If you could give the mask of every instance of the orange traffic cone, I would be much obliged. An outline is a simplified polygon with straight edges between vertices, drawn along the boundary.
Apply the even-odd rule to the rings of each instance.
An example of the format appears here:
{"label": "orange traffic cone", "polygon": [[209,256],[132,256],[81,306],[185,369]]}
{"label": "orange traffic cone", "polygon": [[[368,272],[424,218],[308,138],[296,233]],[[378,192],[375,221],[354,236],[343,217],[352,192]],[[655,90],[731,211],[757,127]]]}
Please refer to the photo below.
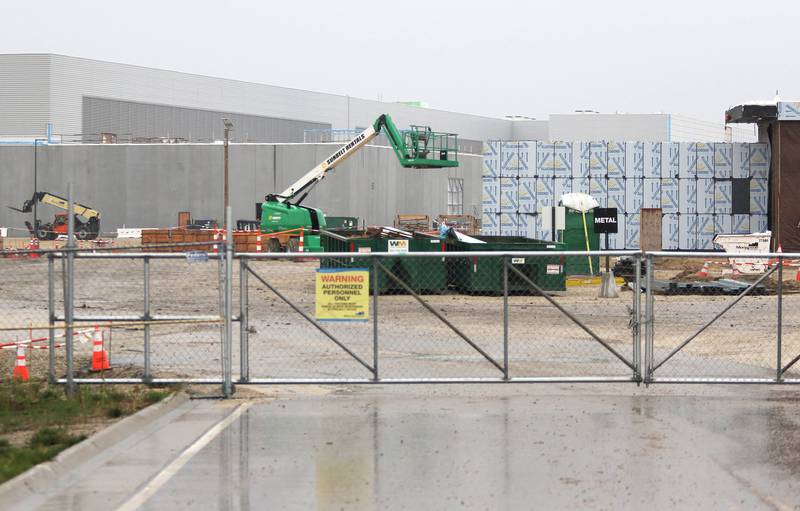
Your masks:
{"label": "orange traffic cone", "polygon": [[110,368],[108,353],[104,350],[104,343],[101,332],[98,326],[95,326],[93,338],[93,350],[90,371],[96,372],[97,371],[101,371]]}
{"label": "orange traffic cone", "polygon": [[[38,238],[34,237],[29,241],[27,248],[29,250],[39,250],[40,246]],[[31,252],[27,256],[32,259],[41,257],[39,253]]]}
{"label": "orange traffic cone", "polygon": [[697,274],[698,277],[705,278],[709,276],[709,262],[705,261],[703,266],[702,268]]}
{"label": "orange traffic cone", "polygon": [[18,381],[25,382],[29,381],[29,372],[26,361],[25,346],[21,344],[17,344],[17,353],[15,365],[12,374],[12,378]]}

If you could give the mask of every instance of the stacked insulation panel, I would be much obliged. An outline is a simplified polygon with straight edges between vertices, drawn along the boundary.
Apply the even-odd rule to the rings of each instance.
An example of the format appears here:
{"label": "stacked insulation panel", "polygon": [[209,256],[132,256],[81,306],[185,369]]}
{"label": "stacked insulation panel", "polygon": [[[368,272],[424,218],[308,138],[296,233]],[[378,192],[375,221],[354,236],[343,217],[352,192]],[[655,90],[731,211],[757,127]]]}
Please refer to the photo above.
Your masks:
{"label": "stacked insulation panel", "polygon": [[482,232],[486,235],[523,236],[549,240],[553,236],[549,226],[542,225],[540,211],[544,207],[557,205],[562,195],[571,192],[589,193],[603,207],[617,207],[619,232],[610,237],[608,247],[601,241],[604,249],[639,249],[639,217],[641,208],[660,208],[662,213],[662,248],[666,250],[711,250],[715,234],[760,232],[767,229],[768,185],[770,151],[767,144],[747,143],[607,142],[603,141],[569,142],[518,141],[489,140],[484,147],[482,186]]}

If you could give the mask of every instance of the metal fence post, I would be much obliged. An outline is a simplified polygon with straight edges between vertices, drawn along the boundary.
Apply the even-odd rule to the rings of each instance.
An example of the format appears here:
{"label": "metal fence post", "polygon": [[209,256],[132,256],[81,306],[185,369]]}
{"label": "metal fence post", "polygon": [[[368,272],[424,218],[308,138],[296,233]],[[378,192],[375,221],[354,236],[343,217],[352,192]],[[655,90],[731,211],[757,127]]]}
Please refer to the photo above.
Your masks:
{"label": "metal fence post", "polygon": [[782,361],[782,306],[783,298],[782,294],[783,288],[783,260],[782,255],[778,257],[777,282],[777,326],[776,349],[776,380],[779,384],[783,380],[782,376],[783,372]]}
{"label": "metal fence post", "polygon": [[373,291],[373,379],[377,381],[379,378],[379,345],[378,338],[379,334],[378,321],[379,274],[379,270],[377,258],[372,257],[373,279],[372,285]]}
{"label": "metal fence post", "polygon": [[641,253],[635,256],[634,270],[635,274],[634,283],[632,331],[633,329],[633,353],[635,370],[633,375],[637,380],[641,380],[643,371],[641,361],[641,266]]}
{"label": "metal fence post", "polygon": [[646,282],[645,315],[644,319],[645,325],[645,369],[644,380],[646,384],[652,382],[652,372],[654,356],[654,313],[653,292],[654,258],[651,254],[647,254],[646,261]]}
{"label": "metal fence post", "polygon": [[150,295],[150,258],[145,256],[143,260],[143,318],[145,322],[143,331],[144,339],[144,371],[143,382],[148,383],[152,382],[151,363],[151,331],[150,324],[151,318]]}
{"label": "metal fence post", "polygon": [[503,361],[503,379],[507,381],[509,377],[508,350],[509,322],[508,297],[508,257],[504,256],[503,259]]}
{"label": "metal fence post", "polygon": [[224,327],[223,345],[222,349],[223,355],[223,386],[222,390],[225,397],[229,397],[232,393],[233,389],[232,380],[232,348],[231,344],[232,338],[232,259],[234,243],[233,236],[231,207],[227,206],[225,213],[226,221],[225,265],[224,290]]}
{"label": "metal fence post", "polygon": [[249,325],[248,310],[249,306],[248,297],[248,274],[246,260],[240,256],[239,263],[240,303],[239,319],[240,333],[240,382],[245,382],[249,381]]}
{"label": "metal fence post", "polygon": [[66,383],[67,381],[66,391],[68,395],[73,395],[76,390],[74,382],[73,351],[73,340],[74,304],[73,300],[74,294],[74,259],[75,255],[74,251],[75,247],[73,201],[73,183],[69,183],[67,188],[68,202],[68,210],[67,214],[68,224],[68,232],[66,262],[66,271],[65,275],[66,281],[64,301],[65,330],[66,370]]}
{"label": "metal fence post", "polygon": [[52,384],[56,384],[55,359],[55,311],[55,281],[54,258],[53,254],[48,254],[48,314],[49,318],[48,323],[48,381]]}

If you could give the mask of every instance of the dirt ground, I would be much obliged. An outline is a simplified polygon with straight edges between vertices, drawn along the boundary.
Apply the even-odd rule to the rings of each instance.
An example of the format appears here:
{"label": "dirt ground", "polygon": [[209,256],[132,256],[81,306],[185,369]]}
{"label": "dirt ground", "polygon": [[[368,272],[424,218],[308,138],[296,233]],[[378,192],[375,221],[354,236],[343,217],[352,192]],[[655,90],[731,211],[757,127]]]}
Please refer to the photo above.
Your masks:
{"label": "dirt ground", "polygon": [[[496,378],[503,374],[493,363],[503,366],[503,296],[470,296],[447,291],[423,296],[430,307],[458,329],[457,333],[409,295],[381,295],[378,300],[379,375],[383,378]],[[249,378],[370,378],[373,374],[329,337],[341,343],[366,365],[373,365],[373,323],[310,323],[252,275],[249,279]],[[509,301],[508,361],[510,377],[579,377],[630,376],[632,370],[543,296],[510,296]],[[656,371],[656,376],[761,378],[775,375],[778,300],[776,295],[746,297]],[[75,310],[77,316],[112,315],[127,321],[143,313],[143,264],[141,260],[80,259],[76,263]],[[0,260],[0,329],[0,340],[8,342],[47,335],[48,313],[47,260]],[[160,316],[219,315],[218,262],[194,263],[181,259],[153,259],[150,264],[151,313]],[[191,324],[151,325],[151,364],[154,377],[218,378],[221,365],[220,325],[201,321]],[[633,291],[623,289],[618,299],[597,299],[598,287],[570,287],[552,299],[626,360],[633,359],[632,319]],[[719,313],[734,296],[655,296],[654,348],[656,364]],[[302,312],[314,317],[314,278],[317,262],[253,261],[251,268]],[[107,377],[136,377],[142,375],[144,360],[144,325],[132,324],[102,330],[114,369],[101,374]],[[783,296],[782,361],[784,365],[800,353],[800,295]],[[674,258],[657,261],[656,277],[669,279],[683,272],[683,280],[702,267],[702,261]],[[86,376],[92,344],[87,337],[75,344],[75,368]],[[29,350],[29,365],[34,374],[46,374],[48,351]],[[14,350],[0,351],[0,379],[11,374]],[[234,325],[234,378],[240,373],[239,326]],[[56,310],[62,311],[60,262],[55,265]],[[239,267],[234,270],[234,314],[238,314]],[[56,367],[60,375],[64,373],[64,349],[56,348]],[[728,277],[722,265],[711,265],[711,278]],[[794,286],[795,270],[783,272],[787,286]],[[472,348],[469,341],[484,350],[485,356]],[[785,376],[800,377],[796,368]]]}

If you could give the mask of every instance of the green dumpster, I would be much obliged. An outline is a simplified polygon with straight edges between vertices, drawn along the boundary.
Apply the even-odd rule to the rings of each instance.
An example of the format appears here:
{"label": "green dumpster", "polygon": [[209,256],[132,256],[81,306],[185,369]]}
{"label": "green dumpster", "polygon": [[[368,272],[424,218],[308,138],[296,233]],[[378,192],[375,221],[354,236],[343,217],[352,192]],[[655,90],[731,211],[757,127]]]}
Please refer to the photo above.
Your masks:
{"label": "green dumpster", "polygon": [[[568,251],[587,251],[586,235],[588,233],[589,246],[590,250],[599,250],[599,234],[594,232],[594,216],[592,211],[586,212],[586,233],[584,231],[583,216],[581,212],[565,207],[565,229],[563,233],[563,241]],[[587,275],[599,273],[599,256],[591,257],[591,272],[589,264],[589,257],[570,256],[566,258],[565,269],[567,275]]]}
{"label": "green dumpster", "polygon": [[[448,274],[450,285],[463,293],[498,295],[503,293],[503,259],[498,257],[476,257],[464,257],[448,258]],[[486,243],[467,243],[450,236],[447,240],[447,251],[476,251],[509,252],[516,251],[554,251],[565,250],[565,244],[535,240],[523,237],[497,236],[473,236]],[[535,257],[512,257],[510,263],[535,284],[546,291],[565,291],[566,281],[562,258],[558,256],[537,256]],[[536,294],[532,287],[514,271],[508,271],[508,288],[510,294]]]}

